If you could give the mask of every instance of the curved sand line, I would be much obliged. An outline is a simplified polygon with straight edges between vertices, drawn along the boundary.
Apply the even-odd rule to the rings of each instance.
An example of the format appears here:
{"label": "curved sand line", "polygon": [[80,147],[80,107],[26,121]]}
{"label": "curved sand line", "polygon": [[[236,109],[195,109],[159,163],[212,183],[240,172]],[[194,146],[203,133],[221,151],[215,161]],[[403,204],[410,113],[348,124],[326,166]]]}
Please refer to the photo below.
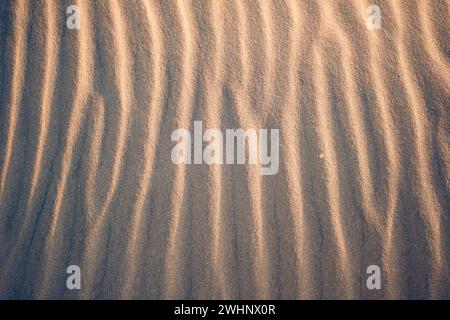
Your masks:
{"label": "curved sand line", "polygon": [[[58,238],[57,229],[61,227],[59,224],[61,213],[61,208],[66,189],[67,182],[73,157],[73,150],[75,142],[78,137],[86,101],[86,92],[88,92],[90,87],[89,81],[91,68],[89,64],[91,53],[89,29],[86,29],[80,32],[78,58],[77,63],[83,67],[78,66],[75,71],[77,79],[77,86],[75,89],[74,100],[72,108],[72,112],[69,118],[69,126],[67,130],[67,139],[65,148],[62,156],[61,171],[59,178],[57,192],[55,197],[50,226],[45,242],[44,256],[41,270],[43,279],[42,284],[36,296],[42,298],[46,297],[50,281],[49,277],[53,277],[53,271],[55,267],[55,262],[54,255],[60,251],[61,242]],[[50,11],[48,20],[52,20]],[[81,2],[78,4],[83,7]],[[86,9],[85,12],[90,12]]]}
{"label": "curved sand line", "polygon": [[403,21],[403,8],[393,5],[394,16],[398,27],[398,38],[397,47],[400,69],[400,76],[402,80],[408,100],[410,108],[411,123],[414,128],[415,138],[416,166],[418,192],[421,199],[421,205],[425,206],[421,213],[426,227],[429,232],[428,244],[431,251],[431,267],[429,283],[430,287],[430,294],[432,298],[437,297],[441,278],[442,278],[444,260],[443,260],[441,228],[441,210],[430,176],[431,170],[428,157],[429,153],[427,145],[429,125],[423,110],[425,103],[413,75],[410,70],[410,66],[408,62],[408,53],[405,47],[405,40],[401,25]]}
{"label": "curved sand line", "polygon": [[[383,238],[383,269],[387,271],[388,295],[390,298],[399,297],[399,293],[396,287],[392,285],[395,278],[399,276],[398,272],[398,263],[396,260],[394,237],[394,230],[398,200],[400,176],[401,172],[400,163],[400,159],[397,153],[398,146],[397,135],[389,107],[391,103],[390,95],[387,89],[383,76],[384,71],[382,68],[383,58],[377,49],[384,47],[378,34],[369,32],[368,33],[369,42],[375,44],[369,47],[369,57],[370,69],[372,73],[372,83],[376,93],[376,104],[378,107],[380,130],[385,148],[387,160],[388,175],[387,180],[388,184],[386,192],[388,196],[388,206],[386,212],[386,219]],[[364,4],[360,1],[355,1],[355,5],[362,13],[367,9],[368,2]]]}
{"label": "curved sand line", "polygon": [[436,66],[430,70],[436,73],[441,79],[441,84],[445,87],[447,96],[450,94],[450,63],[443,52],[437,47],[436,33],[433,29],[431,18],[432,14],[430,12],[430,0],[424,1],[417,1],[418,5],[418,17],[423,31],[423,35],[421,39],[424,43],[424,47],[428,52],[428,54],[432,61]]}
{"label": "curved sand line", "polygon": [[[262,281],[254,281],[255,288],[245,288],[255,291],[251,294],[260,299],[268,297],[270,293],[269,270],[269,263],[267,255],[267,245],[265,239],[263,213],[261,188],[262,182],[258,167],[254,167],[249,166],[247,170],[246,179],[247,192],[249,197],[248,201],[249,211],[250,215],[246,217],[252,226],[243,226],[241,230],[237,231],[240,234],[245,234],[249,239],[251,248],[254,250],[251,254],[251,258],[250,267],[251,273],[250,277],[257,277]],[[249,91],[250,82],[248,77],[251,73],[251,69],[247,69],[247,64],[249,51],[247,47],[249,42],[244,36],[247,32],[248,25],[246,15],[245,4],[241,1],[236,1],[236,7],[239,21],[242,26],[239,39],[240,48],[239,57],[243,72],[242,89],[237,89],[235,109],[236,107],[236,127],[241,128],[254,128],[257,124],[256,115],[252,113]],[[243,298],[250,293],[242,292]],[[246,231],[250,232],[249,236]]]}
{"label": "curved sand line", "polygon": [[352,288],[350,277],[350,259],[347,247],[347,243],[342,221],[342,215],[340,201],[341,195],[339,191],[339,171],[336,165],[336,157],[332,131],[331,133],[329,113],[331,113],[329,107],[330,101],[327,95],[327,89],[328,85],[323,76],[324,72],[323,67],[323,55],[320,49],[316,47],[313,48],[314,56],[314,61],[313,68],[316,74],[315,81],[315,90],[317,99],[316,104],[316,109],[318,122],[317,131],[321,144],[321,150],[325,156],[323,165],[326,175],[327,197],[336,246],[338,253],[336,257],[340,274],[343,278],[342,280],[345,286],[345,291],[349,298],[353,297]]}
{"label": "curved sand line", "polygon": [[353,147],[355,152],[358,171],[360,192],[365,216],[369,224],[373,226],[379,233],[382,229],[382,222],[379,215],[376,211],[373,196],[374,192],[368,151],[366,142],[367,138],[366,129],[363,125],[361,109],[362,104],[355,90],[356,86],[354,76],[354,71],[353,62],[355,58],[349,38],[342,29],[339,23],[335,18],[333,6],[326,6],[322,4],[323,18],[326,23],[327,34],[329,37],[329,32],[333,32],[335,39],[342,61],[342,66],[344,86],[346,89],[343,97],[346,103],[347,113],[347,119]]}
{"label": "curved sand line", "polygon": [[141,1],[146,17],[148,31],[147,33],[151,35],[153,52],[151,64],[154,70],[150,95],[151,95],[149,115],[147,122],[148,126],[147,130],[149,135],[144,154],[144,171],[142,177],[139,181],[140,184],[139,189],[140,191],[134,205],[131,226],[131,230],[126,251],[127,255],[128,272],[123,290],[123,297],[127,298],[131,296],[134,287],[137,271],[132,267],[136,264],[141,244],[137,244],[139,235],[142,231],[141,228],[144,212],[143,212],[145,204],[152,181],[154,159],[158,142],[156,138],[159,134],[159,125],[161,121],[163,97],[164,90],[161,84],[163,83],[164,59],[162,36],[157,15],[153,14],[157,9],[152,5],[145,1]]}
{"label": "curved sand line", "polygon": [[[293,247],[295,260],[294,262],[298,271],[296,274],[296,296],[302,299],[313,298],[314,285],[312,281],[311,273],[313,268],[311,265],[307,251],[307,242],[310,243],[311,241],[305,221],[304,195],[302,189],[301,172],[302,168],[298,168],[301,162],[300,156],[300,149],[296,141],[296,136],[292,134],[295,130],[296,123],[300,120],[297,115],[286,112],[284,114],[282,122],[285,129],[281,132],[286,143],[286,158],[287,181],[289,193],[289,200],[290,214],[293,224],[294,240]],[[298,36],[304,31],[305,26],[303,22],[304,18],[298,5],[292,2],[287,3],[290,21],[292,25],[291,31],[289,36],[290,40],[289,60],[288,64],[290,65],[288,79],[288,87],[286,101],[288,111],[294,109],[299,96],[296,79],[298,70],[295,66],[299,63],[300,55],[305,49],[301,47],[301,42]],[[296,165],[288,165],[293,162]]]}
{"label": "curved sand line", "polygon": [[93,284],[96,271],[98,262],[94,262],[98,256],[98,252],[101,248],[98,242],[99,238],[98,235],[103,233],[105,226],[105,219],[117,190],[122,172],[123,162],[126,146],[126,141],[129,119],[129,108],[131,100],[130,94],[131,88],[131,81],[129,75],[130,67],[128,61],[129,51],[124,28],[126,26],[120,5],[116,2],[109,2],[108,9],[111,16],[112,26],[111,35],[115,48],[116,55],[112,57],[114,65],[117,67],[114,74],[114,82],[118,97],[119,112],[118,129],[116,138],[115,155],[113,159],[111,180],[103,204],[99,209],[87,238],[86,248],[90,248],[86,252],[85,260],[88,267],[86,272],[88,279],[88,285]]}
{"label": "curved sand line", "polygon": [[[169,217],[170,225],[170,232],[165,255],[165,273],[162,277],[164,286],[162,296],[165,298],[173,298],[180,297],[182,290],[178,281],[179,273],[177,269],[177,263],[179,258],[182,253],[179,249],[179,235],[181,231],[179,226],[185,200],[185,164],[176,168],[172,193],[172,201],[170,205]],[[185,1],[176,2],[177,8],[177,15],[183,36],[183,49],[185,53],[182,63],[181,93],[177,104],[180,111],[177,123],[177,128],[191,128],[191,123],[193,96],[193,91],[190,84],[194,82],[195,46],[195,27],[192,22],[193,20],[190,6],[186,5]]]}
{"label": "curved sand line", "polygon": [[[449,20],[438,9],[446,5],[432,1],[381,1],[382,30],[368,30],[365,25],[369,0],[346,3],[285,1],[198,2],[175,0],[166,2],[74,1],[81,8],[81,30],[66,29],[66,2],[17,0],[2,6],[1,43],[5,43],[0,84],[4,97],[0,106],[0,230],[4,233],[0,255],[0,298],[221,298],[263,299],[268,298],[448,298],[449,262],[448,234],[449,164],[450,159],[448,113],[450,66],[444,35],[439,34]],[[205,128],[280,128],[280,168],[277,176],[261,176],[257,165],[172,165],[170,133],[177,128],[193,129],[193,120],[202,120]],[[67,265],[79,264],[82,274],[82,290],[69,291],[65,285]],[[382,290],[366,289],[366,268],[375,263],[382,269]]]}
{"label": "curved sand line", "polygon": [[[212,297],[205,294],[204,298],[213,298],[225,299],[231,297],[228,281],[226,278],[227,273],[225,262],[225,257],[223,257],[221,248],[224,241],[226,241],[223,236],[224,232],[222,227],[225,223],[223,214],[222,191],[223,180],[222,173],[219,166],[212,166],[210,172],[208,184],[211,186],[208,197],[210,199],[208,210],[211,214],[211,219],[209,223],[212,225],[210,249],[211,253],[211,267],[212,273],[211,278],[216,279],[217,283],[218,292]],[[217,2],[211,2],[209,21],[212,30],[211,35],[213,39],[213,50],[211,54],[213,61],[212,69],[205,77],[206,83],[210,84],[210,91],[207,95],[205,101],[207,108],[205,116],[206,119],[205,124],[211,128],[220,128],[221,111],[219,109],[221,105],[222,93],[220,89],[223,85],[224,63],[224,48],[223,43],[225,34],[223,25],[224,21],[222,17],[225,7]]]}
{"label": "curved sand line", "polygon": [[23,67],[25,63],[27,48],[27,43],[25,39],[27,33],[28,23],[28,8],[24,2],[18,1],[16,4],[13,17],[14,21],[13,29],[15,30],[13,44],[12,44],[14,52],[13,54],[12,69],[10,100],[9,106],[7,108],[9,111],[8,122],[7,140],[4,152],[5,154],[2,160],[2,165],[0,179],[0,201],[3,196],[6,182],[8,176],[10,163],[13,150],[13,144],[15,140],[16,131],[16,127],[24,83],[25,73]]}
{"label": "curved sand line", "polygon": [[[29,9],[24,2],[20,1],[15,3],[16,6],[14,10],[13,23],[13,27],[15,31],[12,46],[13,54],[11,82],[11,89],[8,108],[9,111],[7,125],[8,125],[4,155],[1,163],[2,165],[0,179],[0,203],[3,200],[5,187],[9,172],[12,154],[14,150],[13,147],[16,137],[17,126],[20,106],[26,73],[24,69],[27,49],[27,42],[24,40],[27,33]],[[18,239],[7,254],[4,262],[0,268],[2,270],[0,283],[5,283],[6,279],[11,271],[12,267],[11,264],[16,257],[18,248],[22,243],[25,236],[24,234],[27,229],[29,219],[24,219],[23,225],[20,226],[19,232],[17,238]]]}

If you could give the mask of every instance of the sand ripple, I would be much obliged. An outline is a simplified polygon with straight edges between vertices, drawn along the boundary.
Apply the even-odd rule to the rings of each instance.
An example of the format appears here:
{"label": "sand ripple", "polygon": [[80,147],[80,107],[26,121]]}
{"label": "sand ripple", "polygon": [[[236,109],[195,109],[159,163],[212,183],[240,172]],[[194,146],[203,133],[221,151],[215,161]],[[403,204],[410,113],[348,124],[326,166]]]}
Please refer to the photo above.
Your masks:
{"label": "sand ripple", "polygon": [[[383,29],[369,31],[364,24],[369,0],[329,1],[175,1],[95,1],[17,0],[0,3],[0,89],[0,298],[286,298],[449,298],[450,156],[450,117],[449,2],[444,0],[381,1]],[[201,120],[209,128],[280,128],[280,172],[273,176],[261,176],[256,165],[210,166],[205,165],[175,166],[170,159],[172,130],[183,127],[192,129],[194,120]],[[83,13],[81,31],[65,29],[65,10],[74,1]],[[82,291],[66,290],[66,269],[71,263],[82,267]],[[369,291],[365,284],[367,266],[374,264],[381,266],[383,290]]]}

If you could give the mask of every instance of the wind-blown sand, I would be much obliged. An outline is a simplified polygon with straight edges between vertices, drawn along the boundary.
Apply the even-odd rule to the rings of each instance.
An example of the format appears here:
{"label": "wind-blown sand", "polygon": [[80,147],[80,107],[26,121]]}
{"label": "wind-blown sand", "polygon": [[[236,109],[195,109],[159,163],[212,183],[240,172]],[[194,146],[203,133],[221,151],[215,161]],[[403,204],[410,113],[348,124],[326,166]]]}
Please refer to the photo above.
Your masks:
{"label": "wind-blown sand", "polygon": [[[0,2],[0,298],[70,298],[310,299],[314,298],[371,299],[450,298],[450,33],[450,2],[445,0],[251,1],[151,1],[14,0]],[[278,128],[280,132],[280,170],[275,176],[262,176],[254,165],[174,165],[171,160],[171,133],[178,128],[192,129],[194,120],[201,120],[207,128]],[[366,29],[367,7],[374,2],[382,9],[382,30]],[[70,291],[66,287],[68,265],[80,265],[83,289]],[[66,8],[72,4],[81,6],[81,30],[66,29]],[[382,290],[368,290],[366,268],[373,264],[381,267]]]}

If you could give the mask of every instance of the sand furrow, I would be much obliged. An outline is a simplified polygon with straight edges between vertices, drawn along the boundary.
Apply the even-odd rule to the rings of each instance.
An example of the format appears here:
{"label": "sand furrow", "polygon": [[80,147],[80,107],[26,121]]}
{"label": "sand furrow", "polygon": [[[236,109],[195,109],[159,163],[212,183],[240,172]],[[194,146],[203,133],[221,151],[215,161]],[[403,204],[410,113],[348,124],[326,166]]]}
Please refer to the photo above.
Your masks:
{"label": "sand furrow", "polygon": [[102,143],[105,133],[105,107],[103,98],[97,94],[92,97],[91,116],[92,134],[89,138],[88,163],[88,170],[86,176],[86,185],[85,190],[86,198],[85,202],[87,217],[87,224],[91,225],[96,218],[96,213],[99,208],[96,199],[96,178],[100,163],[100,159],[102,147]]}
{"label": "sand furrow", "polygon": [[[172,196],[169,212],[170,233],[168,238],[164,261],[163,287],[162,298],[169,298],[182,297],[184,288],[182,288],[179,279],[181,273],[177,266],[181,255],[180,233],[184,232],[179,228],[185,204],[186,176],[186,169],[184,164],[176,168],[173,179]],[[193,93],[192,83],[194,83],[195,61],[196,57],[195,38],[196,27],[193,22],[191,4],[187,1],[176,1],[177,15],[178,23],[181,29],[182,37],[182,42],[183,58],[181,62],[182,73],[180,81],[181,91],[176,106],[179,111],[176,123],[177,128],[191,128],[192,124],[192,115]]]}
{"label": "sand furrow", "polygon": [[104,249],[103,237],[98,236],[104,234],[104,230],[106,226],[106,219],[110,211],[111,204],[119,186],[120,179],[125,169],[123,164],[127,143],[127,139],[130,107],[132,99],[132,85],[130,77],[130,64],[129,60],[130,54],[126,36],[127,33],[125,19],[123,15],[121,6],[119,1],[110,1],[107,6],[111,19],[112,26],[109,34],[106,35],[105,41],[109,41],[113,43],[115,48],[115,55],[111,56],[111,63],[115,66],[114,71],[114,84],[118,99],[117,130],[114,149],[114,154],[112,162],[111,175],[105,197],[101,207],[97,211],[88,232],[86,239],[86,249],[84,257],[85,261],[88,287],[83,293],[83,297],[88,297],[93,294],[91,286],[94,284],[94,278],[100,267],[100,256],[99,251]]}
{"label": "sand furrow", "polygon": [[[13,0],[0,6],[0,86],[3,97],[0,102],[0,298],[242,299],[378,298],[448,298],[450,256],[448,247],[450,171],[449,122],[450,64],[448,56],[448,0],[430,0],[274,1],[258,0],[214,1],[173,0],[163,1]],[[268,129],[269,146],[273,143],[270,129],[279,129],[279,166],[275,175],[263,175],[259,155],[262,135],[259,129]],[[226,129],[255,129],[259,145],[245,143],[245,164],[227,157]],[[180,127],[191,132],[192,163],[177,165],[171,157],[176,144],[170,137]],[[222,132],[223,162],[211,164],[204,133],[213,128]],[[72,290],[66,285],[68,265],[81,266],[81,290]],[[73,4],[81,9],[81,30],[67,28],[67,7]],[[381,290],[369,289],[367,267],[378,264],[381,274]],[[380,8],[382,29],[369,29],[366,24],[372,4]],[[202,121],[202,134],[193,135],[197,121]]]}
{"label": "sand furrow", "polygon": [[440,281],[443,274],[444,259],[442,249],[441,214],[441,208],[435,192],[433,183],[431,179],[431,170],[429,161],[429,123],[424,109],[426,105],[422,95],[420,87],[414,77],[409,60],[409,54],[406,47],[407,41],[402,27],[405,23],[402,4],[391,4],[397,28],[397,48],[400,77],[408,100],[411,124],[415,133],[414,141],[415,159],[416,166],[414,170],[417,175],[417,190],[421,206],[420,211],[427,230],[429,238],[427,240],[431,254],[429,282],[430,297],[436,297],[439,293]]}
{"label": "sand furrow", "polygon": [[[90,37],[90,29],[84,28],[80,32],[78,46],[78,56],[76,65],[73,71],[77,78],[77,86],[75,90],[73,105],[71,107],[71,113],[66,138],[66,143],[62,157],[61,170],[57,185],[58,185],[53,206],[51,219],[48,233],[45,242],[44,257],[41,268],[42,278],[43,279],[37,293],[37,298],[43,298],[47,297],[49,293],[49,289],[57,262],[57,258],[61,256],[61,240],[62,232],[60,223],[61,219],[63,200],[69,175],[72,168],[73,152],[74,146],[78,137],[81,124],[83,117],[86,100],[86,92],[89,92],[90,85],[89,81],[90,77],[91,67],[89,64],[91,58]],[[51,16],[55,9],[54,5],[48,12],[48,20],[54,19]],[[88,21],[88,18],[83,18]]]}
{"label": "sand furrow", "polygon": [[[62,254],[61,244],[62,229],[60,224],[62,212],[61,208],[66,191],[66,187],[70,172],[72,168],[73,152],[74,146],[78,137],[80,128],[83,118],[83,111],[86,101],[86,94],[89,90],[90,68],[89,62],[91,59],[89,42],[90,34],[89,29],[83,28],[79,35],[77,64],[73,71],[77,78],[77,86],[75,90],[73,105],[71,107],[71,113],[67,132],[65,148],[63,152],[61,166],[61,171],[53,207],[49,230],[45,241],[44,256],[42,264],[42,279],[41,284],[37,293],[37,297],[44,298],[49,296],[49,288],[51,285],[51,278],[54,277],[54,271],[59,260]],[[51,20],[56,8],[52,7],[48,12],[49,16],[48,19]]]}
{"label": "sand furrow", "polygon": [[298,111],[295,107],[299,99],[298,84],[297,80],[299,60],[306,43],[304,37],[300,37],[303,33],[305,27],[302,22],[304,17],[298,4],[288,1],[287,6],[291,27],[289,38],[290,43],[288,64],[289,66],[287,95],[285,100],[286,108],[289,112],[284,112],[282,122],[284,130],[280,131],[285,142],[286,154],[283,158],[285,162],[286,174],[289,196],[289,213],[292,226],[294,240],[292,244],[292,248],[294,257],[294,265],[297,270],[295,280],[296,296],[305,299],[313,297],[314,285],[312,281],[313,278],[311,274],[313,270],[307,248],[311,243],[310,235],[305,224],[305,218],[304,197],[302,188],[301,171],[301,152],[300,147],[296,140],[298,139],[297,126],[300,121],[299,117],[294,111]]}
{"label": "sand furrow", "polygon": [[[341,27],[341,22],[335,18],[333,7],[324,5],[323,8],[325,18],[328,23],[325,29],[328,36],[332,33],[340,52],[342,75],[345,89],[343,99],[344,97],[346,112],[346,119],[352,143],[351,147],[355,154],[356,159],[360,194],[362,198],[361,204],[364,209],[364,213],[368,223],[378,232],[382,231],[384,218],[376,209],[376,205],[374,197],[373,179],[372,178],[370,157],[366,143],[368,139],[361,109],[362,103],[358,94],[355,76],[355,67],[354,62],[356,60],[352,50],[353,46],[350,38]],[[329,23],[330,19],[333,23]]]}
{"label": "sand furrow", "polygon": [[41,96],[39,102],[40,111],[39,124],[39,130],[35,155],[32,175],[30,183],[30,189],[26,207],[27,212],[31,209],[36,189],[38,185],[42,169],[42,161],[47,141],[47,137],[50,125],[50,117],[54,91],[55,87],[56,69],[55,60],[56,62],[59,55],[59,46],[57,32],[57,27],[55,19],[51,18],[56,6],[53,1],[47,1],[45,15],[47,18],[47,41],[44,55],[45,59],[44,64],[45,64],[43,77],[42,80]]}
{"label": "sand furrow", "polygon": [[[15,4],[13,20],[14,37],[11,44],[13,61],[11,63],[12,75],[11,73],[9,100],[7,108],[8,109],[7,132],[5,148],[2,152],[2,158],[0,174],[0,210],[3,210],[5,187],[10,170],[11,159],[14,151],[14,144],[17,143],[16,138],[17,125],[21,104],[26,73],[24,69],[27,49],[27,42],[23,40],[27,37],[28,23],[29,7],[25,1],[17,1]],[[17,257],[17,252],[22,244],[25,236],[26,225],[29,219],[24,219],[23,225],[19,228],[18,236],[13,237],[18,239],[5,253],[4,261],[0,267],[0,283],[5,284],[10,275],[14,262]],[[2,231],[6,228],[5,217],[3,212],[0,218]]]}
{"label": "sand furrow", "polygon": [[146,33],[150,35],[152,54],[151,60],[152,76],[152,85],[150,89],[150,93],[151,99],[149,105],[149,114],[147,122],[147,128],[148,136],[145,145],[144,156],[144,168],[142,176],[139,181],[139,192],[133,205],[133,209],[129,234],[128,236],[126,254],[127,271],[125,283],[123,288],[122,297],[126,298],[130,298],[136,284],[136,280],[137,271],[134,267],[137,263],[142,246],[139,242],[139,237],[142,232],[144,210],[152,180],[154,168],[154,164],[158,142],[157,138],[160,134],[160,125],[162,113],[164,88],[163,73],[165,68],[164,61],[164,50],[161,31],[156,7],[147,1],[140,1],[146,17],[147,28]]}
{"label": "sand furrow", "polygon": [[421,39],[424,44],[424,47],[427,51],[429,57],[434,66],[431,70],[434,74],[435,72],[440,79],[440,83],[444,86],[447,95],[450,95],[450,64],[449,59],[442,50],[438,47],[437,33],[433,29],[433,14],[430,12],[431,8],[431,1],[426,0],[424,1],[417,1],[418,7],[418,17],[420,22],[422,35]]}
{"label": "sand furrow", "polygon": [[401,171],[400,162],[400,157],[397,150],[399,149],[397,135],[389,106],[392,106],[387,87],[383,78],[382,59],[378,53],[377,48],[383,47],[376,35],[372,37],[371,41],[375,42],[375,45],[370,47],[370,66],[372,73],[373,84],[376,91],[377,104],[380,119],[379,123],[380,129],[383,134],[383,140],[388,161],[387,165],[388,171],[388,183],[386,192],[388,196],[388,205],[386,215],[386,223],[384,231],[383,256],[383,270],[387,270],[388,295],[391,297],[399,297],[399,292],[398,287],[394,286],[395,280],[399,275],[398,266],[396,262],[395,232],[396,214],[398,204],[399,184]]}
{"label": "sand furrow", "polygon": [[321,146],[321,152],[324,156],[323,166],[325,174],[327,202],[337,254],[336,259],[338,269],[337,276],[344,288],[342,289],[347,298],[353,297],[353,289],[351,271],[351,257],[347,247],[347,237],[344,230],[341,206],[341,197],[339,183],[339,172],[330,116],[331,112],[330,105],[330,100],[328,96],[328,90],[329,84],[325,72],[322,49],[315,44],[313,48],[313,53],[314,59],[313,64],[314,76],[314,86],[316,101],[317,134],[319,138]]}
{"label": "sand furrow", "polygon": [[[366,33],[367,37],[368,57],[368,66],[371,76],[371,84],[375,93],[375,103],[377,114],[377,127],[382,138],[384,148],[381,151],[386,154],[387,162],[387,186],[386,190],[387,198],[386,221],[382,232],[383,246],[383,270],[386,270],[387,276],[388,296],[392,298],[398,298],[400,293],[398,286],[394,286],[395,280],[399,275],[396,247],[395,246],[395,227],[397,212],[400,178],[401,172],[400,157],[398,153],[399,145],[397,137],[398,134],[394,124],[391,110],[392,102],[386,82],[383,77],[386,71],[383,66],[386,57],[380,54],[380,50],[384,49],[384,40],[379,33],[368,30]],[[370,2],[354,1],[353,5],[356,10],[364,14]]]}
{"label": "sand furrow", "polygon": [[10,84],[9,103],[7,108],[8,112],[8,126],[6,140],[5,150],[2,150],[4,155],[1,162],[2,166],[0,172],[0,201],[4,195],[5,187],[7,181],[12,154],[14,150],[13,146],[15,142],[16,128],[18,120],[18,116],[21,103],[26,72],[23,68],[25,64],[27,49],[27,43],[25,40],[27,36],[29,10],[26,1],[16,1],[14,9],[13,24],[14,36],[12,45],[13,55],[11,66],[12,72]]}
{"label": "sand furrow", "polygon": [[[266,239],[267,235],[264,232],[266,221],[264,215],[263,198],[262,194],[263,182],[260,173],[260,168],[257,166],[246,165],[247,171],[245,174],[245,179],[242,183],[245,187],[246,193],[248,197],[248,205],[240,212],[239,218],[243,219],[238,224],[242,229],[237,231],[240,235],[244,234],[246,238],[242,238],[254,251],[247,253],[252,261],[249,263],[250,273],[245,281],[249,281],[249,292],[242,292],[243,299],[251,293],[252,296],[262,299],[270,296],[270,270]],[[250,48],[249,47],[251,31],[247,19],[248,10],[242,0],[235,3],[238,16],[239,42],[239,53],[240,65],[243,71],[242,76],[242,80],[236,92],[235,117],[235,124],[236,128],[251,128],[258,129],[257,115],[252,112],[250,89],[250,81],[249,77],[254,69],[253,64],[249,59]],[[264,44],[267,45],[268,38]]]}
{"label": "sand furrow", "polygon": [[[224,216],[222,198],[222,187],[224,180],[220,166],[216,165],[211,167],[209,177],[208,185],[210,185],[208,192],[209,203],[207,209],[211,216],[208,222],[211,226],[211,242],[208,249],[211,253],[210,257],[211,271],[212,272],[210,281],[217,282],[215,291],[212,297],[223,299],[231,297],[227,268],[225,263],[226,258],[223,254],[226,244],[224,234],[224,229],[226,222]],[[210,56],[212,61],[211,70],[205,75],[205,81],[210,89],[205,98],[205,125],[209,128],[221,128],[222,88],[223,84],[224,64],[224,48],[223,44],[225,35],[223,14],[224,14],[224,5],[217,2],[211,2],[209,21],[213,46]],[[203,295],[206,299],[209,296]]]}
{"label": "sand furrow", "polygon": [[[43,9],[42,16],[37,19],[37,23],[45,23],[43,27],[48,37],[37,42],[38,49],[35,54],[42,59],[42,85],[37,89],[35,93],[38,98],[38,110],[39,110],[36,148],[32,148],[33,152],[31,163],[31,177],[28,177],[30,183],[29,185],[28,192],[24,192],[28,197],[23,199],[24,208],[21,205],[19,210],[24,210],[23,219],[18,229],[17,239],[14,244],[5,261],[6,268],[9,268],[11,263],[16,259],[21,257],[19,255],[24,246],[24,242],[30,234],[31,226],[35,223],[34,214],[32,208],[35,194],[43,168],[43,159],[45,155],[45,147],[49,142],[47,138],[50,127],[50,116],[52,112],[52,107],[54,95],[55,82],[57,73],[57,65],[54,61],[58,61],[59,53],[59,47],[57,30],[57,21],[51,18],[51,13],[55,10],[56,4],[54,1],[47,1]],[[17,80],[21,86],[22,80],[19,78]],[[26,11],[23,15],[27,16]],[[42,45],[42,51],[40,50]]]}
{"label": "sand furrow", "polygon": [[258,1],[258,11],[260,12],[261,20],[261,30],[263,31],[264,39],[263,45],[264,61],[262,77],[264,79],[263,86],[264,89],[263,100],[266,105],[259,107],[270,112],[273,104],[275,79],[275,70],[277,69],[274,46],[276,42],[274,35],[274,22],[271,15],[274,10],[274,4],[268,1],[262,1]]}

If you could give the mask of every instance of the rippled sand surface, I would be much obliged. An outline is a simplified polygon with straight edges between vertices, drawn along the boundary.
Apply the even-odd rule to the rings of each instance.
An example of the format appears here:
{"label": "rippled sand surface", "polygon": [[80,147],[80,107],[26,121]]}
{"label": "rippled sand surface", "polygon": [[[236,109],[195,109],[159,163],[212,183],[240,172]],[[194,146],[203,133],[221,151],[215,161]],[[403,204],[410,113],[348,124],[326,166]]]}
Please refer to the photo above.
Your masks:
{"label": "rippled sand surface", "polygon": [[[450,298],[450,168],[450,2],[445,0],[378,0],[382,13],[382,30],[366,29],[367,10],[370,0],[156,1],[11,0],[0,4],[0,298],[59,298],[68,299],[141,298],[164,299],[174,298],[295,299],[328,298],[352,299],[407,298]],[[174,165],[171,160],[171,133],[178,128],[191,128],[197,119],[207,128],[278,128],[280,132],[280,167],[277,175],[261,176],[254,165]],[[66,287],[68,265],[80,265],[83,289],[70,291]],[[76,3],[81,9],[81,30],[66,29],[66,8]],[[381,267],[382,290],[368,290],[366,269],[370,264]]]}

